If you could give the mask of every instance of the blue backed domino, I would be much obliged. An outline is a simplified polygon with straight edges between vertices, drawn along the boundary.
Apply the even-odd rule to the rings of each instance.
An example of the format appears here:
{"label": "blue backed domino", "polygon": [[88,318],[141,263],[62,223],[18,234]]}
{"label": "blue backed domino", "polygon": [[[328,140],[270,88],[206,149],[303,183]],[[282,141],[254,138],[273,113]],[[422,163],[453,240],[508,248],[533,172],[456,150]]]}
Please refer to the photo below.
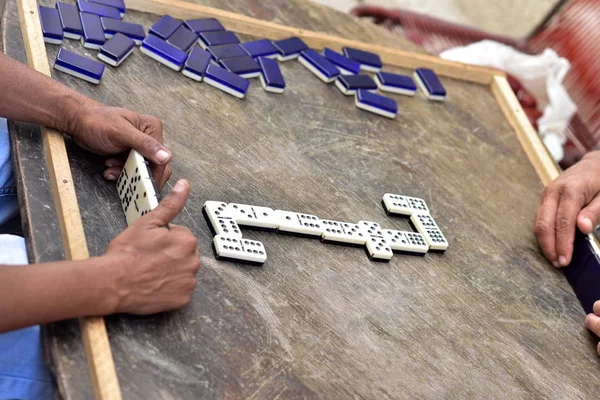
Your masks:
{"label": "blue backed domino", "polygon": [[429,100],[441,101],[445,100],[447,94],[445,89],[441,82],[433,70],[423,68],[416,69],[414,74],[415,80],[418,84],[421,89]]}
{"label": "blue backed domino", "polygon": [[223,25],[217,20],[213,18],[204,18],[206,19],[201,19],[185,20],[184,23],[187,28],[199,35],[199,34],[203,32],[218,31],[224,31],[225,29]]}
{"label": "blue backed domino", "polygon": [[302,52],[299,57],[299,62],[321,80],[326,83],[331,83],[341,74],[338,68],[325,58],[312,49],[309,49]]}
{"label": "blue backed domino", "polygon": [[88,13],[97,15],[100,17],[105,17],[117,19],[121,19],[121,14],[119,10],[115,8],[96,3],[91,2],[83,0],[77,0],[76,4],[78,8],[81,13]]}
{"label": "blue backed domino", "polygon": [[97,57],[104,62],[114,67],[119,66],[133,51],[136,45],[134,40],[118,32],[101,47]]}
{"label": "blue backed domino", "polygon": [[152,176],[152,172],[148,163],[141,154],[134,150],[131,150],[119,177],[116,186],[123,210],[126,217],[127,224],[131,225],[139,218],[145,215],[158,206],[158,192],[155,186]]}
{"label": "blue backed domino", "polygon": [[423,199],[391,193],[386,193],[383,197],[382,202],[387,214],[394,214],[410,216],[414,213],[430,213],[426,203]]}
{"label": "blue backed domino", "polygon": [[203,32],[199,34],[199,40],[198,42],[201,48],[206,49],[206,47],[213,46],[229,44],[239,44],[240,42],[239,38],[232,32],[228,31],[211,31],[209,32]]}
{"label": "blue backed domino", "polygon": [[383,236],[393,252],[411,253],[416,254],[423,255],[428,252],[429,246],[426,242],[424,237],[422,234],[415,232],[411,232],[383,229]]}
{"label": "blue backed domino", "polygon": [[203,214],[208,223],[213,235],[223,235],[231,237],[240,238],[242,237],[241,229],[234,219],[226,213],[227,204],[222,202],[214,201],[206,201],[203,206]]}
{"label": "blue backed domino", "polygon": [[267,259],[267,254],[264,245],[259,241],[242,238],[237,238],[221,235],[216,235],[213,239],[213,250],[218,260],[230,261],[248,263],[258,265],[262,265]]}
{"label": "blue backed domino", "polygon": [[80,18],[79,12],[76,6],[69,4],[58,2],[56,4],[56,9],[58,10],[62,29],[64,37],[70,39],[76,40],[80,40],[83,32],[83,30]]}
{"label": "blue backed domino", "polygon": [[144,40],[140,48],[140,51],[153,59],[170,68],[176,71],[180,71],[187,58],[187,54],[174,46],[173,46],[157,36],[149,35]]}
{"label": "blue backed domino", "polygon": [[59,45],[62,44],[63,36],[63,32],[60,18],[58,10],[54,8],[39,6],[39,12],[41,25],[44,41],[46,43]]}
{"label": "blue backed domino", "polygon": [[278,41],[274,41],[273,44],[278,50],[278,55],[277,59],[280,61],[286,61],[295,59],[299,57],[300,53],[310,48],[299,38],[297,37],[289,37],[291,38],[283,39]]}
{"label": "blue backed domino", "polygon": [[223,45],[209,46],[204,49],[209,52],[212,56],[215,61],[217,62],[222,59],[247,56],[246,52],[243,50],[239,44],[227,44]]}
{"label": "blue backed domino", "polygon": [[126,11],[126,7],[124,1],[122,0],[88,0],[91,2],[118,9],[120,13],[121,17],[123,17]]}
{"label": "blue backed domino", "polygon": [[392,119],[397,115],[398,109],[398,103],[393,99],[383,96],[364,90],[357,90],[355,97],[355,104],[358,108]]}
{"label": "blue backed domino", "polygon": [[203,79],[211,60],[211,55],[207,51],[203,50],[198,47],[194,47],[191,51],[183,67],[182,72],[183,75],[196,81],[201,82]]}
{"label": "blue backed domino", "polygon": [[322,53],[322,55],[336,66],[340,71],[342,75],[350,75],[359,74],[361,69],[361,65],[356,61],[348,58],[343,55],[332,50],[328,48],[325,48]]}
{"label": "blue backed domino", "polygon": [[413,213],[410,218],[412,224],[424,237],[431,250],[442,251],[446,250],[448,247],[448,243],[443,234],[431,215],[427,213]]}
{"label": "blue backed domino", "polygon": [[345,95],[350,96],[356,94],[357,90],[377,91],[377,85],[370,76],[366,75],[362,75],[341,75],[335,82],[335,86]]}
{"label": "blue backed domino", "polygon": [[182,24],[182,22],[168,15],[164,15],[150,27],[149,33],[158,37],[164,40],[167,40]]}
{"label": "blue backed domino", "polygon": [[187,53],[198,40],[197,34],[193,32],[186,27],[182,25],[168,38],[167,42],[172,45]]}
{"label": "blue backed domino", "polygon": [[380,71],[375,77],[375,81],[380,91],[412,96],[416,95],[417,87],[412,77],[404,75],[397,74]]}
{"label": "blue backed domino", "polygon": [[241,46],[246,53],[250,56],[254,58],[262,57],[273,58],[277,58],[279,54],[278,50],[272,43],[272,42],[266,39],[263,39],[250,42],[242,43]]}
{"label": "blue backed domino", "polygon": [[80,13],[80,16],[83,29],[83,32],[81,40],[83,47],[90,49],[97,50],[106,42],[106,40],[100,17],[96,14],[84,13]]}
{"label": "blue backed domino", "polygon": [[238,75],[243,78],[247,79],[259,77],[261,73],[261,69],[259,64],[250,56],[242,56],[244,57],[239,57],[223,59],[219,60],[219,64],[229,71],[234,73]]}
{"label": "blue backed domino", "polygon": [[278,224],[277,233],[284,233],[308,237],[321,237],[323,230],[323,226],[320,219],[313,215],[280,210],[275,210],[274,214]]}
{"label": "blue backed domino", "polygon": [[379,56],[375,53],[365,51],[348,47],[343,47],[343,53],[346,57],[356,61],[361,64],[361,69],[365,71],[372,72],[376,73],[380,71],[383,65],[381,60]]}
{"label": "blue backed domino", "polygon": [[329,220],[321,220],[323,227],[323,231],[321,236],[321,240],[326,243],[337,243],[347,245],[358,245],[362,246],[366,244],[368,237],[363,231],[358,224]]}
{"label": "blue backed domino", "polygon": [[261,68],[260,81],[263,88],[266,91],[274,93],[283,93],[285,89],[286,84],[277,61],[273,59],[263,57],[259,57],[258,61]]}
{"label": "blue backed domino", "polygon": [[136,45],[141,45],[146,35],[144,29],[142,25],[115,19],[102,17],[101,20],[105,38],[108,39],[112,38],[115,34],[119,33],[124,35],[130,38],[134,41]]}
{"label": "blue backed domino", "polygon": [[203,81],[214,87],[219,89],[233,96],[240,98],[244,98],[249,86],[249,81],[225,69],[213,64],[208,64]]}
{"label": "blue backed domino", "polygon": [[103,64],[71,52],[61,48],[58,52],[54,66],[55,69],[94,84],[99,84],[103,74],[105,67]]}

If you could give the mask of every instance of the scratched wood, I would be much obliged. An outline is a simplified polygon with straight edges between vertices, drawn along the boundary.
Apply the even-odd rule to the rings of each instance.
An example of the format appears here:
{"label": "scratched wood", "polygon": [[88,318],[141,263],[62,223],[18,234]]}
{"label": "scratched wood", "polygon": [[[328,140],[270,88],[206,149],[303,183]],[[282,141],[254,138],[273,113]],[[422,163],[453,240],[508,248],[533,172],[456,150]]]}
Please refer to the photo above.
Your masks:
{"label": "scratched wood", "polygon": [[[295,61],[282,66],[289,87],[284,95],[267,94],[253,81],[247,100],[239,101],[205,85],[195,83],[135,52],[118,70],[107,69],[101,85],[96,87],[63,74],[54,74],[58,80],[102,102],[156,115],[164,122],[166,142],[175,154],[173,180],[184,177],[193,183],[190,202],[177,222],[191,228],[198,237],[203,266],[191,305],[182,311],[146,317],[114,316],[106,320],[124,399],[273,398],[593,398],[600,388],[594,343],[582,325],[584,316],[566,280],[544,261],[530,228],[542,185],[489,87],[443,79],[451,97],[445,104],[427,102],[423,97],[399,98],[400,114],[392,121],[360,111],[333,86],[323,84]],[[388,264],[370,263],[362,250],[264,232],[246,231],[246,236],[265,242],[270,259],[260,268],[215,261],[210,247],[211,236],[200,212],[204,200],[239,202],[313,213],[321,217],[349,221],[374,220],[389,228],[409,229],[407,219],[386,217],[379,202],[385,191],[424,197],[452,246],[445,254],[429,254],[424,257],[397,256]],[[13,122],[11,129],[32,260],[39,262],[63,258],[37,128]],[[70,160],[91,255],[99,255],[125,224],[114,185],[102,180],[102,161],[69,145]],[[223,5],[249,15],[354,38],[353,31],[375,38],[381,31],[300,1],[258,2],[239,0]],[[89,398],[91,394],[77,323],[67,322],[49,326],[46,342],[62,396],[67,399]],[[4,44],[9,55],[24,60],[14,0],[8,0],[2,24]],[[158,16],[131,12],[126,18],[149,26]],[[383,35],[380,44],[405,46],[399,39]],[[68,42],[64,47],[90,56],[78,43]],[[49,59],[52,64],[58,48],[48,46]]]}

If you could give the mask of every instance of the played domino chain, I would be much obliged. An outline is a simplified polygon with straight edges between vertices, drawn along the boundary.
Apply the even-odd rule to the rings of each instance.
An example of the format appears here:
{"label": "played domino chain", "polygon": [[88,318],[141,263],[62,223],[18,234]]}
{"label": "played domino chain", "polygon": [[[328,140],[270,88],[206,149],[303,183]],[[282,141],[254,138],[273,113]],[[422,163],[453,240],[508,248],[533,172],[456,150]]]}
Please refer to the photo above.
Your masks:
{"label": "played domino chain", "polygon": [[[79,40],[85,48],[98,51],[97,58],[113,68],[120,66],[138,45],[141,53],[195,81],[202,82],[240,99],[245,97],[250,85],[249,79],[258,78],[265,91],[272,93],[284,93],[286,85],[278,63],[296,59],[320,80],[328,84],[335,82],[335,86],[346,96],[354,96],[354,103],[357,108],[388,118],[395,118],[398,112],[398,103],[396,99],[376,93],[377,91],[413,97],[419,87],[429,100],[439,101],[446,99],[446,91],[433,70],[421,68],[416,69],[413,77],[381,71],[384,66],[379,56],[371,52],[345,47],[341,54],[327,47],[320,53],[308,47],[300,38],[294,37],[276,41],[263,39],[242,43],[234,33],[226,30],[218,20],[211,18],[180,21],[168,15],[163,16],[151,26],[147,36],[143,26],[121,20],[126,14],[124,0],[77,0],[76,6],[58,2],[55,8],[39,6],[40,18],[44,39],[48,44],[61,45],[64,38]],[[95,84],[100,84],[105,68],[103,64],[61,48],[54,65],[55,69]]]}

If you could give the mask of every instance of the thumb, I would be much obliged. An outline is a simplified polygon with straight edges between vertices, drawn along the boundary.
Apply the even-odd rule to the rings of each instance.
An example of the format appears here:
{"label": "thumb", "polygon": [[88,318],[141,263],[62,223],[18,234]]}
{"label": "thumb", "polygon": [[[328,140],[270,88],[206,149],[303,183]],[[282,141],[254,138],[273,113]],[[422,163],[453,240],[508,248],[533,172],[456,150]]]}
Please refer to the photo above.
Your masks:
{"label": "thumb", "polygon": [[577,219],[577,223],[579,228],[583,233],[587,234],[591,233],[600,221],[600,196],[597,196],[586,206],[580,211]]}
{"label": "thumb", "polygon": [[166,164],[170,160],[171,155],[161,143],[151,136],[146,134],[131,126],[122,139],[124,146],[134,149],[147,159],[152,163],[158,165]]}
{"label": "thumb", "polygon": [[148,214],[148,219],[152,225],[163,227],[167,225],[180,213],[184,206],[189,195],[190,188],[189,183],[183,179],[178,181],[167,196],[161,201],[157,207]]}

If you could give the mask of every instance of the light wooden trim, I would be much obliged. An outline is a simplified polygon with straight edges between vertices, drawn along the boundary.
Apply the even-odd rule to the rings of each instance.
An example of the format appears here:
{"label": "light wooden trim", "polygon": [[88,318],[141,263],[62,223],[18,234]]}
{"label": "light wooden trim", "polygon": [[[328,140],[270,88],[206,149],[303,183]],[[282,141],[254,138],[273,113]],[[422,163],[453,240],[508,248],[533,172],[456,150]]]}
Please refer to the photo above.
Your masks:
{"label": "light wooden trim", "polygon": [[521,105],[515,95],[506,78],[501,76],[495,76],[491,84],[491,89],[510,124],[514,129],[518,138],[530,161],[538,174],[544,185],[546,185],[558,177],[561,172],[547,150],[540,137],[529,121]]}
{"label": "light wooden trim", "polygon": [[[54,200],[62,237],[66,258],[70,260],[80,260],[89,258],[89,254],[65,145],[64,138],[61,133],[41,126],[45,156],[49,171]],[[121,400],[121,395],[104,320],[100,317],[80,318],[80,324],[93,391],[96,399],[107,400]],[[29,66],[47,76],[51,76],[45,45],[41,29],[37,4],[35,0],[17,0],[18,12]]]}
{"label": "light wooden trim", "polygon": [[494,69],[481,67],[444,60],[432,55],[412,53],[408,51],[355,41],[321,33],[296,28],[258,19],[235,13],[178,0],[126,0],[126,7],[130,9],[161,15],[168,14],[176,18],[185,19],[210,17],[217,18],[229,30],[239,33],[275,40],[293,36],[301,37],[311,48],[320,49],[327,47],[338,50],[346,46],[378,53],[384,63],[410,69],[425,67],[433,69],[438,75],[481,84],[490,84],[494,75],[504,75],[501,71]]}

